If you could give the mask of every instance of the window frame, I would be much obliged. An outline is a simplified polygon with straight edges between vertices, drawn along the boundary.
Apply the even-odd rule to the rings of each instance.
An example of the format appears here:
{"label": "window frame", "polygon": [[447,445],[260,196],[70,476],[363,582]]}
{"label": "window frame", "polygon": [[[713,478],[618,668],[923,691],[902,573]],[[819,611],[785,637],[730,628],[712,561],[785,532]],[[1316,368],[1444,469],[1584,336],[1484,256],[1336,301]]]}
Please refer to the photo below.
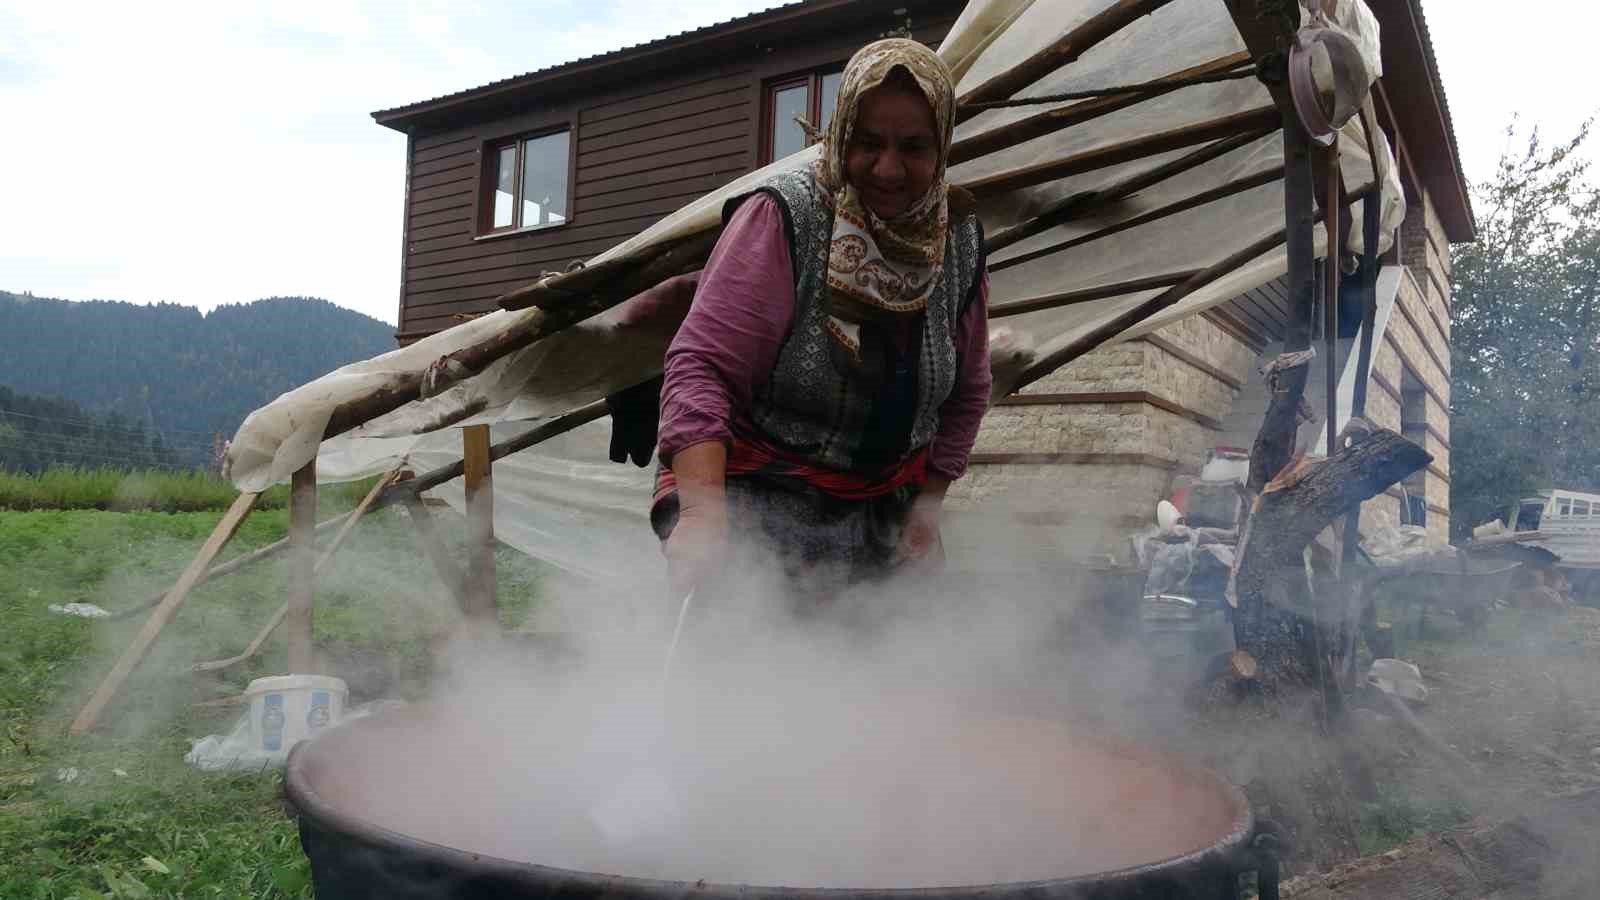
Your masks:
{"label": "window frame", "polygon": [[[758,166],[764,166],[776,161],[773,156],[776,107],[776,95],[783,90],[803,85],[807,88],[806,114],[809,122],[820,128],[822,120],[822,82],[825,77],[843,73],[843,61],[767,79],[763,82],[761,97],[761,120],[758,159]],[[808,140],[807,147],[812,146]]]}
{"label": "window frame", "polygon": [[[508,235],[541,232],[567,227],[574,222],[575,170],[577,146],[576,128],[568,121],[533,131],[523,132],[486,140],[483,145],[476,235],[475,239],[496,238]],[[525,147],[528,142],[560,134],[567,135],[565,194],[563,206],[566,211],[563,221],[545,224],[525,225],[520,223],[524,205],[523,182],[525,167]],[[498,227],[493,225],[498,179],[499,160],[502,150],[513,146],[516,151],[513,163],[512,224]]]}

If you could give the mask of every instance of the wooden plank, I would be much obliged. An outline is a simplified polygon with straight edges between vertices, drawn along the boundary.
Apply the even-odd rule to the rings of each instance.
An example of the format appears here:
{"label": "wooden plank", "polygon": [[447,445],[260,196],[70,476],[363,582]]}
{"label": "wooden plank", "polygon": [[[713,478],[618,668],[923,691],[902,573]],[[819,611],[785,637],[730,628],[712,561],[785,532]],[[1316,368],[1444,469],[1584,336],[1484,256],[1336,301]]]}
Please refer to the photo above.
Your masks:
{"label": "wooden plank", "polygon": [[514,263],[510,265],[477,266],[460,273],[425,277],[413,277],[409,279],[410,298],[414,301],[407,304],[407,309],[411,310],[418,306],[426,305],[426,301],[421,299],[431,292],[442,289],[508,281],[531,281],[537,279],[549,267],[538,264]]}
{"label": "wooden plank", "polygon": [[480,168],[477,151],[468,151],[440,158],[426,163],[420,163],[414,166],[413,171],[414,177],[421,177],[449,172],[476,171]]}
{"label": "wooden plank", "polygon": [[1068,464],[1091,465],[1135,465],[1170,470],[1179,469],[1179,462],[1150,454],[1136,453],[1087,453],[973,452],[969,457],[969,465],[1061,465]]}
{"label": "wooden plank", "polygon": [[673,199],[685,205],[721,187],[732,179],[718,174],[713,174],[659,182],[645,187],[612,192],[580,199],[576,205],[575,216],[580,218],[593,212],[606,209],[663,199]]}
{"label": "wooden plank", "polygon": [[1201,312],[1201,316],[1254,353],[1259,354],[1265,347],[1268,341],[1265,337],[1257,334],[1242,325],[1222,307],[1213,307]]}
{"label": "wooden plank", "polygon": [[[617,116],[597,121],[583,120],[580,130],[580,140],[589,137],[604,137],[669,120],[688,117],[735,107],[748,107],[752,92],[748,83],[742,82],[726,89],[669,105]],[[747,108],[743,115],[752,115]]]}
{"label": "wooden plank", "polygon": [[661,153],[601,165],[583,166],[580,161],[577,182],[581,184],[619,176],[644,172],[664,172],[669,178],[677,175],[679,166],[701,160],[743,152],[749,149],[747,135],[704,143]]}
{"label": "wooden plank", "polygon": [[527,278],[486,284],[444,289],[423,294],[421,299],[433,301],[428,303],[411,302],[415,297],[408,298],[407,313],[407,326],[409,330],[416,330],[424,320],[435,317],[446,316],[459,312],[481,311],[498,307],[488,302],[529,283]]}
{"label": "wooden plank", "polygon": [[[961,105],[1007,99],[1047,75],[1077,60],[1081,55],[1134,21],[1159,9],[1172,0],[1117,0],[1109,6],[1077,25],[1058,40],[1052,42],[1026,59],[1019,60],[1003,72],[970,89],[958,98]],[[964,115],[958,111],[957,123],[976,114],[969,109]]]}
{"label": "wooden plank", "polygon": [[69,729],[72,735],[81,735],[94,727],[108,704],[147,653],[158,636],[206,573],[212,561],[235,533],[253,507],[259,494],[245,491],[237,497],[195,557],[120,657],[74,720]]}
{"label": "wooden plank", "polygon": [[1114,404],[1145,404],[1179,416],[1211,430],[1221,430],[1222,423],[1214,418],[1149,391],[1125,391],[1117,392],[1030,393],[1026,394],[1013,394],[996,401],[995,406]]}
{"label": "wooden plank", "polygon": [[472,208],[470,203],[459,203],[453,206],[443,209],[429,212],[413,212],[409,218],[412,228],[420,230],[428,227],[464,223],[470,223],[472,216]]}
{"label": "wooden plank", "polygon": [[750,71],[747,65],[719,72],[707,73],[690,80],[659,86],[594,105],[580,112],[579,119],[582,128],[637,113],[674,107],[681,103],[733,90],[748,90]]}
{"label": "wooden plank", "polygon": [[752,117],[748,108],[749,103],[742,102],[690,115],[680,115],[628,129],[597,136],[587,132],[580,133],[578,144],[580,156],[642,143],[649,140],[737,124],[747,131],[751,126]]}
{"label": "wooden plank", "polygon": [[740,122],[655,137],[601,150],[580,152],[578,159],[578,167],[580,171],[588,170],[607,165],[642,159],[654,159],[667,152],[683,149],[699,147],[715,142],[732,140],[747,141],[751,130],[750,122]]}
{"label": "wooden plank", "polygon": [[429,151],[441,154],[459,151],[459,146],[451,149],[452,145],[469,145],[476,138],[471,134],[458,134],[446,131],[424,136],[418,136],[415,145],[417,152]]}
{"label": "wooden plank", "polygon": [[413,189],[419,191],[448,184],[475,183],[479,176],[480,168],[473,166],[466,166],[426,175],[419,175],[413,172],[410,182]]}
{"label": "wooden plank", "polygon": [[654,215],[662,217],[677,211],[689,202],[702,196],[704,192],[693,194],[674,196],[597,209],[588,210],[575,215],[574,222],[585,225],[597,225],[619,220],[637,218],[648,215]]}
{"label": "wooden plank", "polygon": [[981,197],[1048,182],[1244,133],[1261,130],[1278,121],[1279,113],[1275,107],[1266,106],[1176,128],[1111,145],[1099,147],[1065,157],[1002,172],[966,183],[964,187]]}
{"label": "wooden plank", "polygon": [[[356,525],[369,510],[374,502],[399,474],[401,470],[395,469],[379,479],[355,508],[343,517],[343,523],[328,546],[317,560],[313,569],[314,574],[323,573]],[[253,657],[274,631],[288,615],[290,603],[285,601],[240,654],[226,659],[197,663],[190,668],[192,672],[216,671],[227,668]]]}
{"label": "wooden plank", "polygon": [[296,674],[313,673],[313,629],[315,574],[315,530],[317,497],[316,460],[312,459],[292,475],[289,512],[290,568],[289,591],[286,613],[289,672]]}
{"label": "wooden plank", "polygon": [[447,173],[439,178],[412,178],[405,182],[411,186],[411,196],[424,200],[431,200],[437,197],[453,197],[457,194],[472,194],[478,182],[478,174],[473,171],[458,171],[458,173]]}
{"label": "wooden plank", "polygon": [[[515,256],[521,260],[532,262],[564,261],[594,255],[617,244],[617,238],[606,236],[548,245],[540,240],[544,234],[534,234],[489,240],[476,240],[468,243],[410,255],[407,271],[424,274],[444,265],[474,263],[479,260],[491,260],[489,264],[504,265],[506,260],[491,262],[501,257]],[[435,274],[452,274],[455,270],[439,269]]]}
{"label": "wooden plank", "polygon": [[580,205],[588,198],[663,184],[686,178],[702,176],[722,179],[717,186],[724,184],[747,171],[749,155],[745,147],[721,156],[712,156],[675,165],[669,169],[654,169],[626,175],[621,175],[585,182],[580,179],[575,194]]}
{"label": "wooden plank", "polygon": [[418,138],[414,145],[412,156],[413,165],[459,155],[465,152],[477,152],[480,140],[474,135],[465,135],[441,141]]}
{"label": "wooden plank", "polygon": [[402,501],[412,521],[418,544],[428,558],[442,584],[460,609],[466,609],[466,600],[463,592],[464,578],[439,536],[431,513],[423,502],[413,494],[407,494]]}
{"label": "wooden plank", "polygon": [[490,457],[489,425],[474,425],[462,429],[468,540],[467,544],[468,562],[465,578],[465,613],[469,618],[492,621],[497,614],[494,548],[492,463]]}
{"label": "wooden plank", "polygon": [[473,228],[468,220],[463,219],[456,222],[422,228],[414,228],[411,233],[413,244],[426,241],[449,238],[470,238],[473,233]]}
{"label": "wooden plank", "polygon": [[989,308],[988,317],[994,319],[1128,295],[1177,285],[1197,274],[1201,270],[1186,270],[1178,272],[1169,273],[1077,290],[1046,295],[996,304]]}
{"label": "wooden plank", "polygon": [[473,197],[471,191],[461,190],[421,200],[414,200],[408,204],[408,214],[413,217],[424,214],[433,213],[454,209],[465,209],[470,210],[473,204]]}

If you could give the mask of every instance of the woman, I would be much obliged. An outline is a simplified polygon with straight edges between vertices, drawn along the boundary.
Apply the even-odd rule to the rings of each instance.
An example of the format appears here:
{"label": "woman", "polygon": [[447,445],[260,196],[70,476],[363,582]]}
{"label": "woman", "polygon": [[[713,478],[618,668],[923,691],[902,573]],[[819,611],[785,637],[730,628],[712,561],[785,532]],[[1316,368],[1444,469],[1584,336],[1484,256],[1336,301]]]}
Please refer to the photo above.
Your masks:
{"label": "woman", "polygon": [[876,41],[855,54],[845,70],[819,162],[802,171],[780,175],[724,207],[724,232],[701,275],[694,302],[667,353],[660,409],[659,456],[663,463],[651,519],[664,543],[674,585],[683,592],[697,587],[726,561],[731,533],[769,545],[797,591],[820,603],[849,584],[880,577],[909,561],[940,559],[939,516],[946,490],[963,473],[990,391],[982,233],[969,198],[944,182],[955,109],[949,70],[929,48],[908,39]]}

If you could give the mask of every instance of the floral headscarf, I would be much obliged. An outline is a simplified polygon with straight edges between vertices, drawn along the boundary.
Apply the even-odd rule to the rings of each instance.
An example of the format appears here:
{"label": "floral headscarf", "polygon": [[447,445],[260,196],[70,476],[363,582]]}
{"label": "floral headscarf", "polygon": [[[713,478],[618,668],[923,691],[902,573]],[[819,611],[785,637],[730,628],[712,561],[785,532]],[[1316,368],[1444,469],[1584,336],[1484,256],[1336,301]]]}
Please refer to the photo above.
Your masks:
{"label": "floral headscarf", "polygon": [[[823,154],[814,167],[816,179],[832,200],[835,214],[828,261],[830,329],[853,355],[859,355],[859,327],[862,322],[923,311],[942,273],[948,226],[948,188],[944,176],[953,127],[954,99],[953,79],[944,61],[925,45],[908,39],[885,39],[865,46],[851,58],[842,76],[835,110],[824,138]],[[939,154],[934,179],[927,193],[902,214],[888,221],[880,218],[864,205],[855,187],[848,183],[844,159],[864,94],[883,83],[895,68],[903,68],[912,77],[933,110]]]}

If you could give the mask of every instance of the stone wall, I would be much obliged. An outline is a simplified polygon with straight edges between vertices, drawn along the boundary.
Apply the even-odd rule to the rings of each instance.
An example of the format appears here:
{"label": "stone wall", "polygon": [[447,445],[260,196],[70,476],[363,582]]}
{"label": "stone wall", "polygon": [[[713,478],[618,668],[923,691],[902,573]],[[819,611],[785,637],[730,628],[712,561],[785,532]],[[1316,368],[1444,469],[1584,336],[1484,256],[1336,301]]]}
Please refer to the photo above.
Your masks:
{"label": "stone wall", "polygon": [[[1125,536],[1152,523],[1155,503],[1170,492],[1175,476],[1198,470],[1208,448],[1222,442],[1249,446],[1261,411],[1237,410],[1242,387],[1256,379],[1257,352],[1204,317],[1196,315],[1145,337],[1101,348],[1028,387],[1021,396],[991,410],[980,433],[972,471],[951,490],[952,514],[987,523],[973,534],[1014,531],[1039,559],[1083,560],[1126,555]],[[1400,261],[1406,268],[1384,338],[1375,349],[1367,417],[1387,428],[1402,430],[1401,397],[1407,369],[1424,388],[1419,422],[1407,422],[1436,461],[1414,481],[1425,498],[1429,535],[1440,542],[1448,537],[1450,424],[1449,273],[1448,243],[1434,208],[1425,196],[1411,207],[1402,229]],[[1398,523],[1403,509],[1397,488],[1363,506],[1363,527]],[[1229,417],[1237,426],[1225,438],[1219,428]],[[1117,400],[1105,395],[1141,395]]]}

